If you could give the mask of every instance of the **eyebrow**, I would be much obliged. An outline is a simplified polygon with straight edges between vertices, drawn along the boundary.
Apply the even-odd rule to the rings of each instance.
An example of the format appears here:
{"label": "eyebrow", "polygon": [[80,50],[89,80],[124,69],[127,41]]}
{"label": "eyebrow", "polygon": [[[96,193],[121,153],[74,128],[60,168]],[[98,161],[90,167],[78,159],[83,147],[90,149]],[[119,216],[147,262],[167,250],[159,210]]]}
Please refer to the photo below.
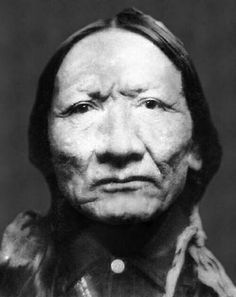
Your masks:
{"label": "eyebrow", "polygon": [[131,89],[123,90],[119,91],[120,94],[124,96],[135,97],[140,94],[145,92],[149,90],[148,88],[133,88],[135,89]]}
{"label": "eyebrow", "polygon": [[93,99],[101,101],[105,101],[109,96],[111,94],[107,94],[105,95],[100,92],[101,91],[96,91],[92,92],[87,91],[88,96]]}
{"label": "eyebrow", "polygon": [[[104,94],[100,91],[89,91],[88,89],[82,88],[77,88],[77,91],[86,93],[89,97],[95,100],[104,101],[109,97],[111,93],[110,91],[105,94]],[[146,92],[150,90],[148,87],[139,87],[137,88],[125,89],[119,90],[119,93],[124,96],[134,98],[138,96],[138,95]],[[180,96],[184,96],[184,91],[182,87],[179,93]],[[154,89],[156,89],[155,87]]]}
{"label": "eyebrow", "polygon": [[[77,88],[78,93],[79,92],[83,92],[88,94],[87,95],[93,99],[101,100],[103,101],[107,99],[110,95],[111,92],[110,91],[103,95],[101,91],[92,91],[92,92],[87,89],[83,88]],[[140,94],[145,92],[149,90],[148,88],[135,88],[131,89],[126,89],[128,90],[123,89],[119,91],[120,94],[124,96],[127,96],[132,98],[136,97]]]}

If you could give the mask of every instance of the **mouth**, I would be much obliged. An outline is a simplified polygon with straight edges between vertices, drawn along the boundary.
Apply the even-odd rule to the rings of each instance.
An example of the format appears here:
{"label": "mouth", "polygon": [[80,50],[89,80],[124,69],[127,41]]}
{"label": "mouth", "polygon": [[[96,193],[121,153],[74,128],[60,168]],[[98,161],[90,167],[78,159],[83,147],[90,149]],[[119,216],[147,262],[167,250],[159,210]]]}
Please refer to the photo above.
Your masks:
{"label": "mouth", "polygon": [[97,181],[94,185],[94,186],[99,187],[101,187],[103,191],[108,193],[123,192],[129,192],[136,191],[146,186],[150,186],[150,184],[155,185],[156,185],[156,183],[154,179],[149,177],[143,176],[131,176],[122,179],[118,178],[104,178]]}

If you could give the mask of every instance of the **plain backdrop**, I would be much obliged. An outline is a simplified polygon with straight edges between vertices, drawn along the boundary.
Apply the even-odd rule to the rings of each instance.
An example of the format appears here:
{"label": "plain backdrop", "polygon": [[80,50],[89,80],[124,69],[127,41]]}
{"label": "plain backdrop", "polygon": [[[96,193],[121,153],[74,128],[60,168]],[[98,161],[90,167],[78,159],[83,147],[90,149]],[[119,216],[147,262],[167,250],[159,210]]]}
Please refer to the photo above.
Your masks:
{"label": "plain backdrop", "polygon": [[214,121],[219,132],[224,151],[224,155],[221,169],[210,185],[201,204],[201,210],[204,226],[209,237],[208,245],[222,262],[230,276],[236,281],[236,171],[235,167],[236,157],[236,62],[236,0],[230,0],[138,0],[56,0],[0,0],[0,200],[0,232],[2,233],[6,225],[21,211],[31,209],[44,212],[48,209],[50,202],[50,196],[41,174],[28,163],[27,138],[28,119],[34,100],[38,77],[50,57],[58,46],[69,34],[95,20],[111,16],[123,8],[133,6],[162,21],[182,40],[193,59],[200,76],[205,93],[209,103]]}

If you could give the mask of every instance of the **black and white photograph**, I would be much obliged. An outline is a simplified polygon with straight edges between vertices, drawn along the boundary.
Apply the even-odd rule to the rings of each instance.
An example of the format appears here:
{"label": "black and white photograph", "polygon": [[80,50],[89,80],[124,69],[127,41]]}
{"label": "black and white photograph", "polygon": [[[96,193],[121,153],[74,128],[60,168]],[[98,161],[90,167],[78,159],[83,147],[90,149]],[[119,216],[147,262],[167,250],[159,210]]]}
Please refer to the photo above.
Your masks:
{"label": "black and white photograph", "polygon": [[236,98],[236,1],[188,0],[119,0],[1,0],[0,5],[0,228],[0,297],[236,297]]}

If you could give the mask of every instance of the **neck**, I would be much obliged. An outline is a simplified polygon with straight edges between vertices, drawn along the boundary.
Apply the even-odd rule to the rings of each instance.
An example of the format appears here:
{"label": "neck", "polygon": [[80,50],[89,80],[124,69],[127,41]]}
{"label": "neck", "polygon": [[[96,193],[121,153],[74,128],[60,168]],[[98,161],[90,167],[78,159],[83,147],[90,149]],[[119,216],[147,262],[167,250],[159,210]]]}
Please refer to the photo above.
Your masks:
{"label": "neck", "polygon": [[174,249],[176,243],[176,239],[185,227],[189,225],[189,219],[191,208],[186,206],[188,201],[183,197],[181,195],[169,209],[154,219],[147,222],[116,225],[112,225],[92,220],[78,213],[68,202],[63,199],[57,199],[56,207],[52,211],[53,221],[55,233],[55,240],[63,243],[67,242],[67,243],[75,241],[82,234],[93,238],[112,253],[114,255],[121,256],[143,252],[143,250],[158,253],[164,253]]}

